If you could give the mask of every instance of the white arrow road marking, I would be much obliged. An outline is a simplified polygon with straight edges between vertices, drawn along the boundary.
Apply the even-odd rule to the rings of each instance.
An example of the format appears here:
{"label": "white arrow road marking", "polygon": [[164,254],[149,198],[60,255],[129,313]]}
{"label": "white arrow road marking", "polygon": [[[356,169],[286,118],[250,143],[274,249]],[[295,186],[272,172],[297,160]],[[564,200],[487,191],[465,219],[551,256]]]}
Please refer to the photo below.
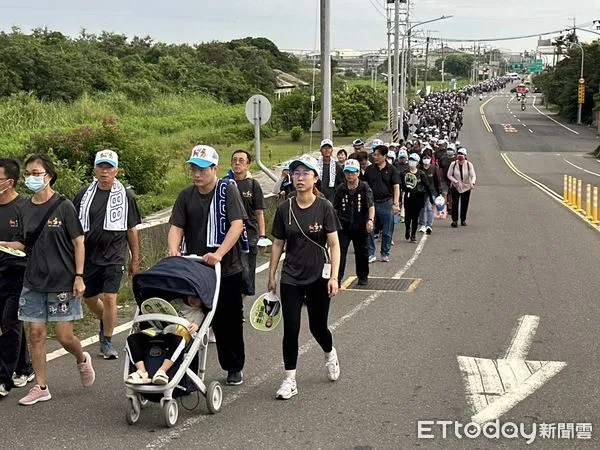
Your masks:
{"label": "white arrow road marking", "polygon": [[526,315],[520,318],[518,325],[503,358],[498,360],[461,356],[457,356],[457,360],[464,379],[467,400],[473,412],[471,421],[482,424],[495,420],[507,412],[520,402],[532,394],[566,366],[566,362],[548,361],[525,361],[539,323],[539,316]]}

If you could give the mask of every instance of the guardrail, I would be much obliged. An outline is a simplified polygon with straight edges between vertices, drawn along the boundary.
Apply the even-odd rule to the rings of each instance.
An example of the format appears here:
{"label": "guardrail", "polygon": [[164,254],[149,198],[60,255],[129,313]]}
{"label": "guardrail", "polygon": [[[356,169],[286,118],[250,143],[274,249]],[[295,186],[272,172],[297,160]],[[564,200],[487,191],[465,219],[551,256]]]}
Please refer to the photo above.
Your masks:
{"label": "guardrail", "polygon": [[586,184],[585,195],[585,209],[583,209],[583,181],[572,176],[565,174],[563,184],[563,203],[570,207],[572,210],[581,215],[592,224],[596,225],[600,224],[598,217],[598,187],[590,184]]}

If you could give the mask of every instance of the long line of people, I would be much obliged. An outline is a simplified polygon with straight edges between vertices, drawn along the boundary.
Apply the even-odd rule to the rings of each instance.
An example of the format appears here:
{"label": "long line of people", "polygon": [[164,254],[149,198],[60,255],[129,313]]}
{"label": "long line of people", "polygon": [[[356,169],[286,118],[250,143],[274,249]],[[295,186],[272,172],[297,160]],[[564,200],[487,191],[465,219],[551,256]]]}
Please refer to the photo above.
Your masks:
{"label": "long line of people", "polygon": [[[408,111],[417,125],[410,137],[389,145],[376,138],[369,147],[361,138],[353,141],[351,154],[342,148],[333,157],[334,143],[328,139],[321,141],[319,159],[306,155],[291,161],[272,190],[280,199],[272,229],[274,239],[267,290],[276,292],[280,255],[285,251],[279,288],[284,319],[283,356],[286,374],[276,398],[287,399],[297,394],[296,373],[301,306],[307,304],[311,331],[324,352],[328,380],[335,381],[340,375],[340,365],[332,334],[327,328],[330,300],[342,285],[349,246],[354,245],[357,283],[363,287],[369,284],[369,264],[376,261],[377,240],[381,262],[390,263],[395,225],[404,221],[406,241],[417,242],[417,232],[432,234],[436,207],[444,204],[452,218],[451,227],[466,226],[471,190],[475,187],[476,173],[458,139],[468,90],[432,94]],[[52,398],[47,385],[45,352],[47,322],[56,322],[57,337],[64,348],[75,356],[83,386],[90,387],[96,378],[89,352],[84,352],[73,330],[73,321],[82,318],[82,300],[99,320],[100,355],[107,360],[118,358],[111,339],[116,322],[116,297],[124,269],[126,249],[131,252],[129,274],[139,271],[139,245],[136,225],[141,223],[134,195],[117,180],[118,155],[109,149],[97,153],[94,163],[95,179],[71,202],[51,189],[59,174],[48,155],[33,155],[25,163],[25,184],[35,195],[25,200],[14,190],[20,175],[16,160],[0,159],[0,246],[26,251],[28,259],[0,253],[0,308],[3,312],[0,339],[0,396],[6,396],[12,387],[22,386],[35,377],[36,384],[19,403],[29,405]],[[255,273],[257,249],[266,239],[262,188],[247,173],[252,156],[242,149],[233,153],[229,177],[218,179],[219,153],[208,145],[195,146],[188,162],[192,184],[178,195],[169,223],[168,254],[174,256],[189,253],[202,254],[208,264],[222,263],[222,288],[213,322],[220,365],[227,373],[227,384],[242,385],[245,354],[243,331],[243,297],[255,294]],[[28,324],[33,368],[29,364],[22,321]],[[152,382],[143,372],[135,381]],[[161,373],[160,382],[164,384],[166,375]],[[225,224],[213,230],[214,223]]]}

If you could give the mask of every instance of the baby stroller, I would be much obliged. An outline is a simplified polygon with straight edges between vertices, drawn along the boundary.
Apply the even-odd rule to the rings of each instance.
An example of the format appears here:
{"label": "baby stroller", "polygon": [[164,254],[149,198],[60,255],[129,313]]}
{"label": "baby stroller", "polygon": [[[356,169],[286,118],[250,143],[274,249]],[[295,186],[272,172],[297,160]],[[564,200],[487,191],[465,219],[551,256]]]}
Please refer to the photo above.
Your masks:
{"label": "baby stroller", "polygon": [[[208,330],[217,306],[220,286],[220,263],[213,268],[204,264],[201,257],[194,255],[182,257],[169,257],[162,260],[147,271],[136,274],[133,278],[133,291],[137,306],[132,332],[147,331],[158,324],[163,328],[171,324],[187,327],[190,323],[185,319],[174,315],[155,313],[148,314],[139,309],[146,299],[157,298],[170,302],[174,299],[189,296],[199,297],[203,302],[207,312],[197,332],[186,346],[182,353],[168,372],[169,380],[167,385],[141,384],[126,384],[127,409],[126,420],[131,426],[139,420],[142,407],[149,402],[159,402],[163,410],[165,426],[170,427],[175,425],[178,419],[179,410],[177,399],[198,391],[206,397],[208,410],[213,414],[219,412],[222,405],[223,393],[221,384],[217,381],[213,381],[206,385],[204,381],[208,344]],[[156,372],[165,356],[159,333],[155,342],[150,341],[144,362],[150,375]],[[124,381],[136,369],[128,354],[124,366]]]}

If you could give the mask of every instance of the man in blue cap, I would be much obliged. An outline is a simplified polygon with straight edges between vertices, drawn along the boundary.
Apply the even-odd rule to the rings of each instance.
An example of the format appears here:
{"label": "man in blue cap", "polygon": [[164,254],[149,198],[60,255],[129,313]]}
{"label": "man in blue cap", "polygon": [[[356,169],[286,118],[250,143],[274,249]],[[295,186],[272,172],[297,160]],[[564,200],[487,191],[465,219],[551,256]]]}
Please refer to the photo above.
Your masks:
{"label": "man in blue cap", "polygon": [[219,156],[215,148],[205,145],[194,146],[188,163],[191,171],[193,184],[181,191],[176,201],[169,221],[168,248],[169,256],[178,256],[184,253],[203,256],[205,262],[212,266],[221,263],[221,282],[217,308],[212,323],[220,365],[227,373],[227,385],[241,385],[243,381],[242,369],[245,363],[245,352],[243,334],[243,305],[242,301],[243,273],[241,238],[244,231],[244,220],[248,219],[236,182],[230,179],[219,180],[217,174],[218,170]]}

